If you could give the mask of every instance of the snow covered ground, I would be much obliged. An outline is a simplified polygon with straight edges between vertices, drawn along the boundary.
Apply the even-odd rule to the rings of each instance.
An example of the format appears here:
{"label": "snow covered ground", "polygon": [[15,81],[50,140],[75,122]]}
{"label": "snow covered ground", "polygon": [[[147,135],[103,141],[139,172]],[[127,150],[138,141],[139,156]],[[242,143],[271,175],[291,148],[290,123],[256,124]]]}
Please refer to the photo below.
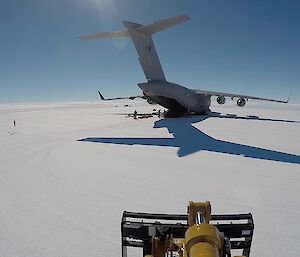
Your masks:
{"label": "snow covered ground", "polygon": [[[213,214],[253,212],[255,227],[251,256],[265,256],[280,257],[297,256],[300,251],[300,105],[280,105],[250,104],[243,109],[230,104],[223,106],[211,106],[216,113],[211,117],[200,116],[161,120],[157,117],[140,120],[135,120],[122,115],[136,110],[147,113],[158,107],[135,100],[111,103],[56,103],[0,104],[0,256],[7,257],[115,257],[121,255],[120,242],[120,221],[123,210],[132,211],[174,213],[184,213],[189,200],[211,200]],[[15,119],[17,128],[12,125]]]}

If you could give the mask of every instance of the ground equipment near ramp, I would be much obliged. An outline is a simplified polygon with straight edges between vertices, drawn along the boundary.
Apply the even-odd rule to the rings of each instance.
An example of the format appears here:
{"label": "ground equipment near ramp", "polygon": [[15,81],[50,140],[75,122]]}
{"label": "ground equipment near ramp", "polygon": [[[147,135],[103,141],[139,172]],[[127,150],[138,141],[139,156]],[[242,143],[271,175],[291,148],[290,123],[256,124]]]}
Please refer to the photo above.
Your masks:
{"label": "ground equipment near ramp", "polygon": [[143,249],[143,256],[150,257],[221,257],[231,257],[233,252],[242,256],[249,257],[254,228],[253,219],[251,213],[247,214],[235,214],[211,215],[211,207],[209,202],[194,202],[190,201],[188,208],[188,215],[176,214],[160,214],[146,213],[124,212],[123,215],[121,225],[122,257],[127,257],[127,247],[139,247]]}

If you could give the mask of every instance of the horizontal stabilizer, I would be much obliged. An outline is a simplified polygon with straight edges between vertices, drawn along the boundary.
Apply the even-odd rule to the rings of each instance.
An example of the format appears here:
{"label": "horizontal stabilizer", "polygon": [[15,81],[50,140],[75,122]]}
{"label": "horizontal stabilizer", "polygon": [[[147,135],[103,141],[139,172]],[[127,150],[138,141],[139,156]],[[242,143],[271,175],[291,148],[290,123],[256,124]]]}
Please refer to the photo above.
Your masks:
{"label": "horizontal stabilizer", "polygon": [[[168,28],[184,22],[189,20],[191,18],[186,15],[181,15],[183,16],[178,16],[155,21],[151,24],[144,26],[135,23],[129,22],[123,22],[124,25],[128,23],[130,23],[132,28],[136,29],[136,31],[146,34],[150,35]],[[80,36],[80,39],[85,40],[107,39],[111,38],[128,37],[129,37],[129,35],[128,31],[119,31],[117,32],[101,32],[87,35],[83,36]],[[132,25],[134,24],[135,26]]]}
{"label": "horizontal stabilizer", "polygon": [[122,37],[128,37],[129,35],[130,34],[126,31],[120,31],[118,32],[101,32],[93,34],[85,35],[86,36],[81,36],[80,39],[85,40],[105,39],[111,38]]}
{"label": "horizontal stabilizer", "polygon": [[166,81],[154,44],[151,35],[155,33],[174,26],[189,20],[190,18],[186,15],[182,15],[155,21],[151,24],[143,26],[143,25],[136,23],[127,21],[123,21],[123,24],[126,29],[125,31],[111,32],[103,32],[82,36],[81,35],[80,39],[85,40],[106,39],[110,38],[123,37],[131,37],[139,56],[139,60],[145,75],[148,80],[157,81]]}
{"label": "horizontal stabilizer", "polygon": [[186,15],[181,15],[183,16],[178,16],[155,21],[151,24],[137,28],[137,31],[150,35],[163,30],[174,26],[189,20],[191,18]]}

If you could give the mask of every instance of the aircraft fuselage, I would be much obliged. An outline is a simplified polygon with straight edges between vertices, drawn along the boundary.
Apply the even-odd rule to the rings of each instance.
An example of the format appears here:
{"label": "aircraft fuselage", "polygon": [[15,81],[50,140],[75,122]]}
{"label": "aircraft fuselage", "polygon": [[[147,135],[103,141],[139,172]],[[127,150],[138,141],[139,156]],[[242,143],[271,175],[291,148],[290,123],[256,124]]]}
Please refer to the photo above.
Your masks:
{"label": "aircraft fuselage", "polygon": [[157,103],[162,106],[168,109],[172,112],[183,112],[208,113],[211,102],[210,96],[201,95],[197,95],[194,91],[185,87],[174,83],[162,81],[150,81],[145,83],[139,83],[138,85],[142,90],[145,96],[149,98]]}

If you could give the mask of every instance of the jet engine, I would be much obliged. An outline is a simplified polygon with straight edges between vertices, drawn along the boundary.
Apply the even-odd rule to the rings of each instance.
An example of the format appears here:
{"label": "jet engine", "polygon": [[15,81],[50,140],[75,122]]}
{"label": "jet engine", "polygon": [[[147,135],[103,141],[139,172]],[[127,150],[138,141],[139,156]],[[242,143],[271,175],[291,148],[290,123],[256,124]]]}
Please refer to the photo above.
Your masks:
{"label": "jet engine", "polygon": [[152,105],[158,104],[156,102],[149,98],[148,97],[147,102]]}
{"label": "jet engine", "polygon": [[241,107],[245,106],[246,102],[245,98],[240,98],[237,100],[237,104],[240,108]]}
{"label": "jet engine", "polygon": [[221,105],[225,104],[226,100],[227,99],[223,96],[218,96],[217,99],[217,103]]}

